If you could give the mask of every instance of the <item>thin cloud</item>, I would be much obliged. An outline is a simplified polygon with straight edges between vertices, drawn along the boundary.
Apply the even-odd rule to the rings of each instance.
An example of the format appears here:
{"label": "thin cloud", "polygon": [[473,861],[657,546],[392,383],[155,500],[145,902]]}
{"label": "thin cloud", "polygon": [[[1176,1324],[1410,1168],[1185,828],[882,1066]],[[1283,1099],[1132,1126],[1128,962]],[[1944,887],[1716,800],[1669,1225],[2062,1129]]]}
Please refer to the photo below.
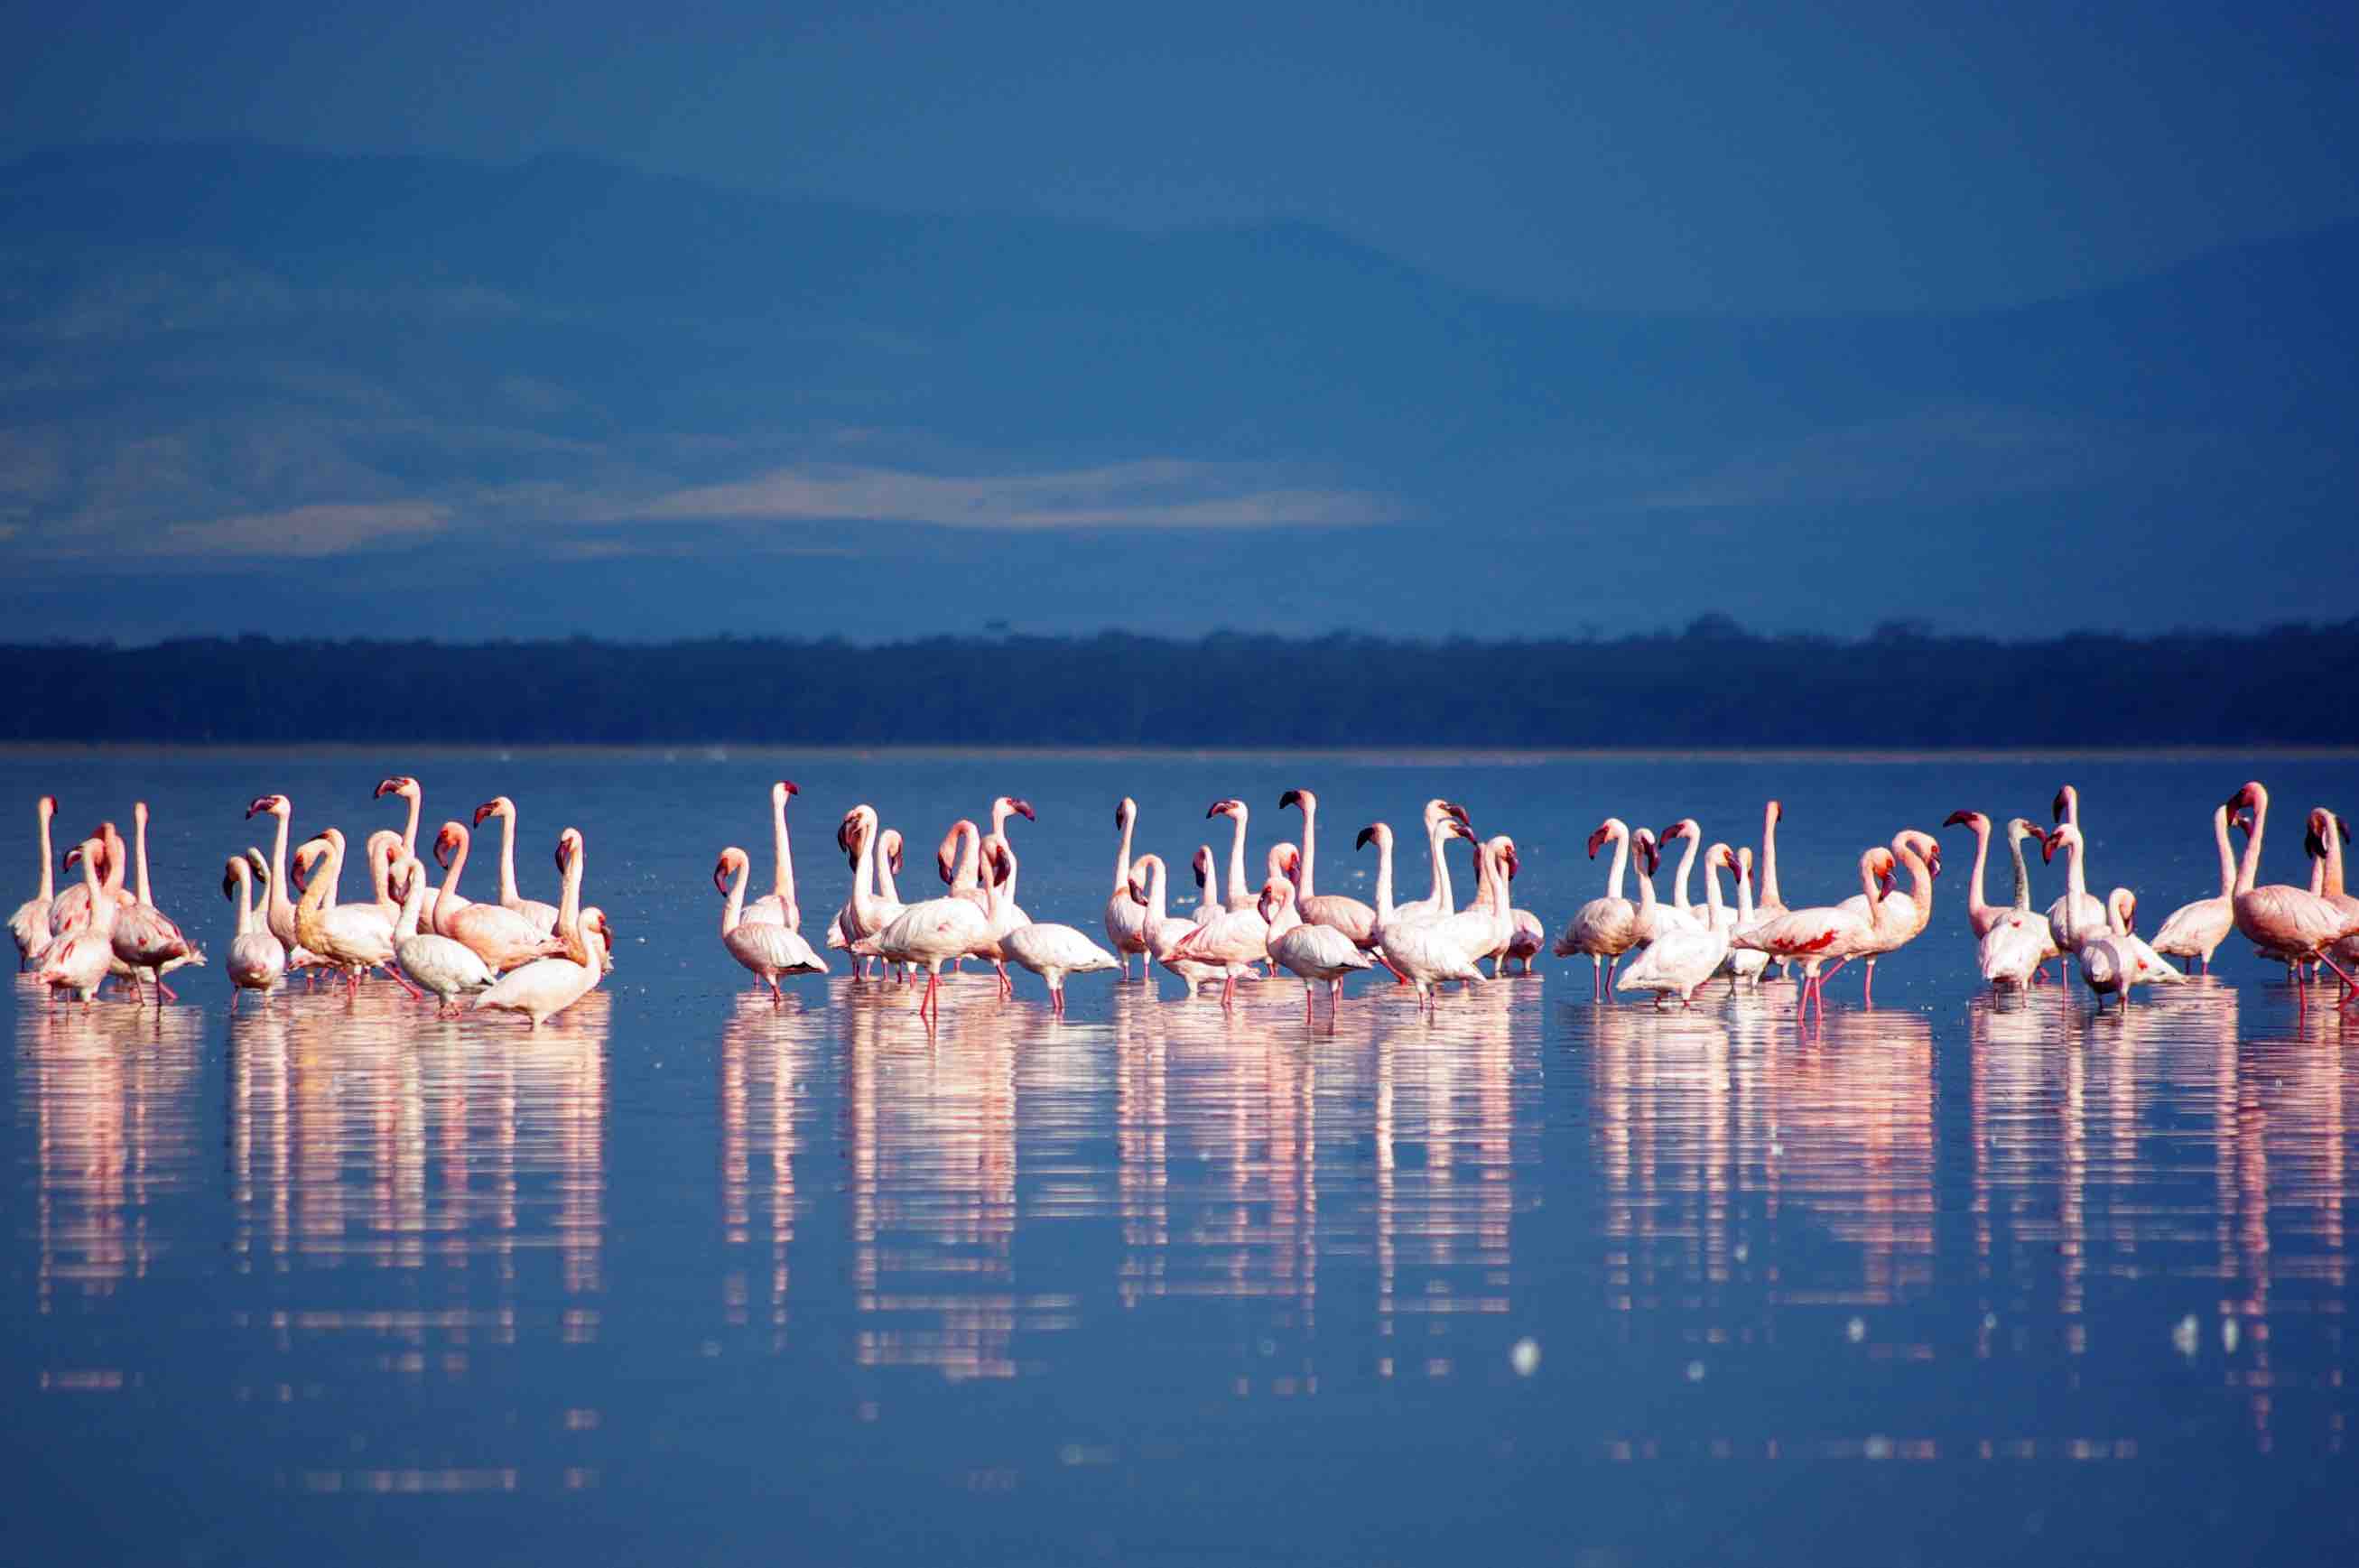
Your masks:
{"label": "thin cloud", "polygon": [[885,469],[778,469],[746,481],[678,490],[635,504],[611,504],[595,517],[600,521],[899,521],[957,528],[1027,531],[1081,528],[1177,528],[1251,529],[1287,527],[1353,527],[1386,521],[1387,511],[1375,497],[1353,492],[1259,485],[1226,467],[1167,459],[1043,474],[993,476],[938,476]]}
{"label": "thin cloud", "polygon": [[168,526],[146,543],[153,553],[179,555],[251,556],[314,559],[344,554],[374,545],[414,542],[444,531],[452,517],[448,507],[429,503],[392,502],[317,505]]}
{"label": "thin cloud", "polygon": [[2083,483],[2125,460],[2120,441],[2065,421],[2006,408],[1952,408],[1813,433],[1789,443],[1754,449],[1706,474],[1644,496],[1638,504],[1646,511],[1891,501],[1934,493],[1943,496],[2016,495]]}

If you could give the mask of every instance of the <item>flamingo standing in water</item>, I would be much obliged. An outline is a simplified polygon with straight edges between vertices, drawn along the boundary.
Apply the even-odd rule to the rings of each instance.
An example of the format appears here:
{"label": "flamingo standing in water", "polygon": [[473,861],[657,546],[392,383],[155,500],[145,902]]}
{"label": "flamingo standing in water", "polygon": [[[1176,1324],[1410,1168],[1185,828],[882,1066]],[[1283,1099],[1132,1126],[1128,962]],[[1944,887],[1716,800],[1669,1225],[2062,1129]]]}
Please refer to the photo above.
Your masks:
{"label": "flamingo standing in water", "polygon": [[[382,779],[375,789],[373,798],[380,799],[392,795],[407,803],[407,820],[401,833],[401,855],[414,858],[419,855],[417,844],[422,807],[422,786],[414,776],[393,776]],[[427,930],[431,932],[440,894],[430,884],[424,893],[422,920]]]}
{"label": "flamingo standing in water", "polygon": [[2018,816],[2007,822],[2007,833],[2014,867],[2014,894],[2011,907],[1998,910],[1978,938],[1977,955],[1982,976],[1991,985],[2028,988],[2039,969],[2059,952],[2046,917],[2031,909],[2028,873],[2022,847],[2026,837],[2046,838],[2039,828]]}
{"label": "flamingo standing in water", "polygon": [[[2107,924],[2093,931],[2077,924],[2058,934],[2102,1010],[2105,996],[2119,996],[2126,1006],[2131,986],[2137,983],[2182,981],[2185,977],[2133,935],[2135,898],[2128,888],[2115,887],[2105,902]],[[2067,852],[2068,897],[2076,909],[2086,896],[2085,843],[2079,830],[2067,822],[2047,835],[2043,854],[2049,860],[2060,845]]]}
{"label": "flamingo standing in water", "polygon": [[[1716,870],[1723,862],[1733,868],[1735,862],[1724,844],[1713,844],[1706,873],[1707,907],[1704,922],[1674,926],[1648,946],[1616,982],[1616,989],[1654,991],[1658,1008],[1669,996],[1678,996],[1683,1007],[1692,1007],[1692,994],[1718,972],[1729,951],[1731,932],[1721,919],[1723,909]],[[1680,826],[1693,827],[1691,819]]]}
{"label": "flamingo standing in water", "polygon": [[395,959],[412,984],[438,996],[439,1011],[451,1011],[456,997],[487,990],[496,980],[495,973],[473,951],[455,940],[421,930],[428,877],[423,865],[413,855],[403,855],[391,872],[391,884],[401,889],[402,901],[394,931]]}
{"label": "flamingo standing in water", "polygon": [[54,898],[51,822],[58,806],[53,796],[43,795],[37,801],[39,866],[36,894],[19,906],[10,917],[9,929],[19,950],[20,971],[50,942],[49,915]]}
{"label": "flamingo standing in water", "polygon": [[246,810],[246,819],[266,811],[276,819],[276,835],[267,880],[265,915],[266,926],[286,950],[288,972],[310,971],[315,981],[319,970],[329,967],[323,959],[300,944],[296,927],[296,907],[289,894],[288,841],[291,803],[287,795],[276,794],[256,798]]}
{"label": "flamingo standing in water", "polygon": [[1877,903],[1879,873],[1883,865],[1894,858],[1891,851],[1878,844],[1863,852],[1858,862],[1862,891],[1858,904],[1807,908],[1767,920],[1732,937],[1732,946],[1763,952],[1774,959],[1800,963],[1804,974],[1797,1002],[1797,1018],[1806,1017],[1814,1002],[1823,1020],[1823,979],[1833,971],[1824,967],[1831,959],[1837,964],[1874,945],[1876,935],[1870,912]]}
{"label": "flamingo standing in water", "polygon": [[231,1014],[235,1014],[241,993],[249,990],[259,992],[264,1007],[283,982],[286,966],[286,951],[253,908],[252,877],[255,868],[244,855],[228,856],[223,887],[224,897],[235,899],[236,931],[228,948],[225,969],[233,985]]}
{"label": "flamingo standing in water", "polygon": [[103,840],[93,838],[83,841],[71,855],[82,865],[89,914],[78,926],[49,943],[36,978],[51,988],[52,996],[69,992],[88,1007],[113,964],[112,932],[119,907],[101,886],[100,866],[106,852]]}
{"label": "flamingo standing in water", "polygon": [[[1178,944],[1199,927],[1199,920],[1168,913],[1165,864],[1159,855],[1150,854],[1136,857],[1128,884],[1128,895],[1146,911],[1142,930],[1154,961],[1182,979],[1191,996],[1204,981],[1222,976],[1223,966],[1197,962],[1179,954]],[[1204,882],[1211,859],[1209,848],[1199,848],[1196,872],[1199,882]]]}
{"label": "flamingo standing in water", "polygon": [[[345,849],[341,833],[332,829],[298,848],[294,859],[295,873],[307,883],[296,909],[296,930],[302,945],[346,975],[349,997],[356,996],[359,976],[369,968],[383,969],[414,996],[420,994],[394,965],[396,954],[392,928],[374,904],[342,905],[333,901]],[[308,868],[321,858],[326,865],[315,877]]]}
{"label": "flamingo standing in water", "polygon": [[[837,833],[837,844],[850,859],[853,874],[853,888],[836,920],[846,950],[881,931],[903,909],[898,898],[880,893],[878,853],[881,846],[875,808],[864,802],[846,812]],[[854,977],[864,977],[875,954],[862,955],[854,952]]]}
{"label": "flamingo standing in water", "polygon": [[[2083,933],[2104,931],[2109,918],[2104,905],[2084,891],[2076,905],[2068,910],[2066,907],[2071,894],[2061,895],[2047,910],[2051,928],[2058,933],[2060,942],[2068,925]],[[2051,805],[2054,822],[2082,831],[2077,787],[2068,783],[2060,787]],[[2044,856],[2049,852],[2044,847]]]}
{"label": "flamingo standing in water", "polygon": [[596,987],[609,965],[614,932],[602,909],[583,907],[579,903],[585,860],[583,839],[577,829],[569,828],[560,833],[556,856],[564,877],[559,916],[553,937],[563,945],[560,955],[538,958],[509,972],[474,998],[473,1008],[513,1011],[527,1015],[534,1030]]}
{"label": "flamingo standing in water", "polygon": [[557,932],[544,935],[527,916],[496,903],[472,902],[453,898],[470,854],[469,829],[455,821],[446,821],[437,833],[434,849],[446,869],[443,894],[436,908],[435,932],[466,944],[496,971],[505,973],[544,956],[568,956],[577,945],[561,941],[564,912],[560,906]]}
{"label": "flamingo standing in water", "polygon": [[773,823],[774,876],[772,892],[745,903],[742,922],[756,924],[781,924],[799,933],[799,911],[795,894],[795,877],[787,817],[787,801],[800,792],[793,780],[775,780],[770,790]]}
{"label": "flamingo standing in water", "polygon": [[[1261,912],[1258,898],[1243,909],[1229,907],[1183,936],[1176,945],[1173,956],[1219,967],[1223,979],[1221,1004],[1225,1011],[1233,1007],[1236,979],[1252,973],[1252,965],[1266,961],[1270,926]],[[1231,899],[1236,895],[1233,879]]]}
{"label": "flamingo standing in water", "polygon": [[1345,930],[1332,925],[1303,923],[1297,913],[1298,896],[1292,884],[1284,878],[1274,878],[1266,885],[1258,908],[1270,931],[1266,949],[1271,961],[1297,975],[1305,984],[1306,1022],[1313,1018],[1318,983],[1327,984],[1331,998],[1331,1021],[1340,1002],[1343,978],[1352,971],[1371,969],[1374,962]]}
{"label": "flamingo standing in water", "polygon": [[[2234,928],[2260,947],[2288,955],[2290,962],[2322,962],[2341,978],[2345,987],[2341,1005],[2347,1007],[2359,996],[2351,974],[2332,956],[2332,950],[2343,939],[2359,931],[2359,921],[2324,896],[2285,885],[2256,884],[2268,804],[2267,790],[2256,781],[2251,781],[2225,802],[2230,812],[2249,807],[2253,822],[2239,870],[2233,907]],[[2296,985],[2299,1007],[2306,1011],[2308,986]]]}
{"label": "flamingo standing in water", "polygon": [[1878,957],[1893,953],[1915,939],[1930,924],[1933,879],[1939,875],[1939,845],[1930,835],[1917,830],[1902,830],[1890,844],[1894,865],[1909,870],[1912,880],[1908,892],[1886,894],[1875,905],[1872,913],[1875,934],[1873,942],[1857,955],[1864,959],[1863,1007],[1872,1007],[1873,976]]}
{"label": "flamingo standing in water", "polygon": [[721,921],[721,940],[728,953],[772,990],[774,1005],[784,1000],[778,979],[788,974],[827,974],[826,963],[792,927],[781,920],[754,921],[744,915],[745,884],[750,872],[750,858],[744,849],[732,845],[722,850],[713,872],[714,886],[726,897]]}
{"label": "flamingo standing in water", "polygon": [[[1732,942],[1735,931],[1758,924],[1761,918],[1752,894],[1753,851],[1747,846],[1739,846],[1734,855],[1737,909],[1727,928]],[[1718,973],[1728,975],[1733,995],[1740,982],[1756,989],[1770,960],[1764,952],[1731,947]]]}
{"label": "flamingo standing in water", "polygon": [[1312,790],[1298,789],[1287,791],[1277,801],[1280,811],[1291,805],[1302,812],[1305,833],[1300,849],[1300,870],[1292,901],[1294,915],[1299,924],[1336,929],[1364,953],[1375,949],[1375,915],[1372,905],[1345,895],[1315,892],[1317,795]]}
{"label": "flamingo standing in water", "polygon": [[1670,911],[1678,920],[1695,927],[1705,927],[1711,922],[1707,912],[1690,903],[1689,895],[1690,877],[1701,844],[1701,828],[1695,818],[1684,818],[1661,832],[1658,842],[1666,847],[1674,838],[1684,838],[1687,842],[1677,869]]}
{"label": "flamingo standing in water", "polygon": [[[862,939],[853,946],[855,953],[871,953],[898,964],[921,965],[928,971],[928,985],[916,1010],[919,1016],[938,1022],[940,966],[992,942],[988,913],[975,902],[954,893],[906,906],[872,936]],[[964,822],[951,833],[974,829],[972,822]],[[950,840],[946,839],[940,857],[947,855]]]}
{"label": "flamingo standing in water", "polygon": [[[1379,822],[1362,829],[1355,842],[1355,848],[1375,843],[1379,855],[1375,893],[1379,939],[1390,964],[1415,990],[1420,1008],[1429,1011],[1438,1004],[1438,985],[1451,980],[1480,981],[1483,977],[1463,948],[1446,933],[1436,932],[1440,920],[1400,920],[1392,898],[1394,837],[1388,824]],[[1451,818],[1445,832],[1473,839],[1473,829]]]}
{"label": "flamingo standing in water", "polygon": [[1605,894],[1581,906],[1553,946],[1553,953],[1560,958],[1584,953],[1593,958],[1593,1000],[1603,1000],[1611,970],[1638,940],[1637,909],[1624,894],[1625,877],[1631,852],[1631,832],[1621,819],[1609,817],[1591,834],[1587,844],[1588,857],[1593,861],[1600,847],[1610,841],[1614,845]]}
{"label": "flamingo standing in water", "polygon": [[205,960],[175,922],[152,902],[147,849],[148,809],[145,800],[135,802],[136,891],[132,904],[121,909],[110,941],[116,958],[133,971],[132,981],[136,995],[140,995],[138,977],[144,974],[166,1000],[179,999],[162,976],[183,964],[203,965]]}
{"label": "flamingo standing in water", "polygon": [[487,820],[497,817],[504,826],[497,879],[497,897],[500,907],[524,917],[539,935],[546,938],[554,931],[560,911],[556,906],[521,897],[515,874],[514,850],[517,831],[517,812],[513,800],[501,794],[477,807],[472,823],[478,828]]}
{"label": "flamingo standing in water", "polygon": [[1245,846],[1250,810],[1241,799],[1225,798],[1212,803],[1207,810],[1206,818],[1225,815],[1233,820],[1234,829],[1227,868],[1225,909],[1232,911],[1252,911],[1256,902],[1256,896],[1246,885]]}
{"label": "flamingo standing in water", "polygon": [[[1062,923],[1025,921],[1013,926],[998,937],[1002,954],[1044,979],[1050,996],[1053,1013],[1061,1016],[1065,1010],[1064,981],[1068,975],[1117,968],[1115,956],[1096,945],[1077,929]],[[995,917],[1012,903],[1018,862],[1004,837],[994,846],[993,860],[997,874],[991,884]]]}
{"label": "flamingo standing in water", "polygon": [[2236,866],[2229,833],[2229,811],[2223,804],[2213,812],[2219,888],[2215,896],[2188,902],[2170,913],[2151,943],[2157,953],[2190,960],[2190,967],[2209,972],[2213,953],[2233,930]]}
{"label": "flamingo standing in water", "polygon": [[1104,913],[1104,929],[1118,958],[1122,979],[1128,980],[1130,957],[1136,953],[1151,960],[1151,952],[1145,931],[1147,910],[1132,895],[1132,844],[1137,808],[1135,800],[1125,795],[1118,804],[1114,821],[1120,834],[1112,890]]}

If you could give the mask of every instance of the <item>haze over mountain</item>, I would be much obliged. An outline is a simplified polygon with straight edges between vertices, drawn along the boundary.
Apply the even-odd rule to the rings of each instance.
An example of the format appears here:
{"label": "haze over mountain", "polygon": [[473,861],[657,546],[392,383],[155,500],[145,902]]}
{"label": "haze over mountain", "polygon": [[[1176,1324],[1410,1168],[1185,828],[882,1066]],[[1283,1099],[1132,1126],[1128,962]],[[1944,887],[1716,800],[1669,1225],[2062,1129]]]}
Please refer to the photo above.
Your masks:
{"label": "haze over mountain", "polygon": [[273,630],[293,635],[909,636],[1008,622],[1026,631],[1372,630],[1397,636],[1620,633],[1723,612],[1753,627],[1854,635],[1893,616],[1995,636],[2347,617],[2359,397],[2359,223],[2210,256],[2143,281],[2029,307],[1971,314],[1745,319],[1602,314],[1484,298],[1306,224],[1262,223],[1149,234],[1045,219],[913,216],[744,193],[560,156],[508,167],[221,145],[60,147],[0,169],[0,534],[10,640]]}

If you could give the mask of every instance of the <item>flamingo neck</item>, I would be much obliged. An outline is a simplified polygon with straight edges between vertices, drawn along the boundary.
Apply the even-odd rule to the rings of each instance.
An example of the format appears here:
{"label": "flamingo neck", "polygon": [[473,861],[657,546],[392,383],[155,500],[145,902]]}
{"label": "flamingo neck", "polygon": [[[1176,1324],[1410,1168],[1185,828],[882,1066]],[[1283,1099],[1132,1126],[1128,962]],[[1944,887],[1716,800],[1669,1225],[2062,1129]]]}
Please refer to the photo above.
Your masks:
{"label": "flamingo neck", "polygon": [[142,810],[135,813],[136,864],[136,898],[137,902],[143,905],[150,904],[150,886],[147,843],[147,812]]}
{"label": "flamingo neck", "polygon": [[1859,863],[1861,887],[1872,922],[1880,905],[1880,896],[1875,866],[1875,851],[1872,849],[1863,854]]}
{"label": "flamingo neck", "polygon": [[54,900],[53,849],[50,813],[44,810],[38,812],[39,864],[38,898],[44,905]]}
{"label": "flamingo neck", "polygon": [[1375,840],[1379,854],[1375,896],[1375,906],[1379,923],[1390,922],[1395,909],[1393,892],[1393,840],[1389,830],[1375,834]]}
{"label": "flamingo neck", "polygon": [[1274,941],[1285,932],[1302,925],[1297,908],[1297,900],[1290,884],[1281,878],[1278,883],[1281,892],[1276,911],[1267,921],[1267,941]]}
{"label": "flamingo neck", "polygon": [[746,881],[750,871],[750,862],[741,862],[735,866],[721,919],[721,934],[725,937],[737,929],[741,922]]}
{"label": "flamingo neck", "polygon": [[470,837],[462,828],[456,835],[452,857],[438,897],[436,908],[436,921],[439,926],[447,922],[447,911],[454,913],[462,907],[457,901],[457,888],[470,852]]}
{"label": "flamingo neck", "polygon": [[1905,847],[1898,852],[1899,858],[1910,874],[1911,883],[1908,898],[1913,909],[1913,917],[1916,927],[1920,930],[1930,921],[1932,899],[1932,877],[1926,861],[1911,847]]}
{"label": "flamingo neck", "polygon": [[1752,893],[1752,878],[1741,859],[1735,876],[1735,886],[1738,908],[1739,929],[1753,924],[1756,908]]}
{"label": "flamingo neck", "polygon": [[[2323,859],[2323,880],[2320,890],[2323,896],[2339,899],[2345,895],[2342,834],[2339,822],[2330,811],[2327,814],[2327,831],[2322,836],[2325,852]],[[143,860],[142,900],[145,900],[144,864]]]}
{"label": "flamingo neck", "polygon": [[773,894],[779,900],[789,930],[799,928],[799,911],[796,904],[794,874],[787,817],[787,796],[780,791],[774,800],[774,848],[775,863]]}
{"label": "flamingo neck", "polygon": [[1725,910],[1719,878],[1719,867],[1716,861],[1706,861],[1704,878],[1707,909],[1712,927],[1718,928]]}
{"label": "flamingo neck", "polygon": [[422,804],[422,789],[405,789],[400,792],[406,800],[408,808],[407,822],[403,833],[404,855],[414,857],[416,853],[416,839]]}
{"label": "flamingo neck", "polygon": [[1766,810],[1760,872],[1760,898],[1765,904],[1781,904],[1777,864],[1776,833],[1780,810],[1773,801]]}
{"label": "flamingo neck", "polygon": [[97,870],[95,855],[86,844],[82,855],[82,867],[90,910],[89,929],[99,935],[111,935],[116,917],[116,907]]}
{"label": "flamingo neck", "polygon": [[1623,898],[1630,851],[1627,828],[1616,822],[1609,832],[1614,844],[1606,897],[1618,900]]}
{"label": "flamingo neck", "polygon": [[[341,872],[342,850],[332,840],[322,839],[327,846],[321,872],[306,888],[297,909],[299,926],[316,920],[332,904],[331,895]],[[306,946],[317,946],[307,942]]]}
{"label": "flamingo neck", "polygon": [[407,941],[419,935],[424,903],[425,879],[421,866],[412,858],[406,858],[404,863],[407,878],[395,932],[397,941]]}
{"label": "flamingo neck", "polygon": [[2219,897],[2233,898],[2235,888],[2236,866],[2229,833],[2227,807],[2223,804],[2214,811],[2215,844],[2218,859],[2220,881]]}
{"label": "flamingo neck", "polygon": [[2256,887],[2267,809],[2267,798],[2266,790],[2256,786],[2254,789],[2253,823],[2244,853],[2235,885],[2235,893],[2240,896],[2251,893]]}
{"label": "flamingo neck", "polygon": [[1989,909],[1984,893],[1984,877],[1989,847],[1990,824],[1985,817],[1977,813],[1972,823],[1976,838],[1976,851],[1968,888],[1968,904],[1970,914],[1979,917]]}
{"label": "flamingo neck", "polygon": [[[2031,897],[2027,865],[2023,849],[2024,833],[2018,829],[2010,829],[2009,844],[2013,867],[2013,910],[2026,915],[2029,912]],[[1980,879],[1978,862],[1977,885]]]}
{"label": "flamingo neck", "polygon": [[1150,855],[1141,858],[1140,864],[1147,867],[1147,925],[1150,931],[1167,918],[1167,893],[1165,866],[1159,856]]}
{"label": "flamingo neck", "polygon": [[897,887],[894,877],[891,853],[877,855],[875,864],[874,882],[879,897],[887,903],[898,904]]}
{"label": "flamingo neck", "polygon": [[499,900],[504,907],[513,908],[521,902],[516,879],[513,858],[516,828],[516,811],[510,804],[499,811],[502,823],[502,848],[498,871]]}
{"label": "flamingo neck", "polygon": [[1655,909],[1657,901],[1651,873],[1642,866],[1633,866],[1638,891],[1638,905],[1642,913]]}
{"label": "flamingo neck", "polygon": [[291,918],[292,907],[286,893],[290,812],[275,812],[277,826],[272,862],[271,884],[266,901],[269,910]]}
{"label": "flamingo neck", "polygon": [[858,855],[854,869],[853,899],[856,906],[860,901],[875,898],[877,857],[875,848],[878,833],[875,820],[871,813],[862,818]]}
{"label": "flamingo neck", "polygon": [[1673,906],[1680,913],[1686,914],[1690,909],[1689,891],[1690,871],[1697,855],[1699,845],[1699,835],[1691,832],[1685,835],[1685,846],[1675,877]]}
{"label": "flamingo neck", "polygon": [[1113,892],[1122,894],[1127,887],[1132,867],[1131,857],[1136,812],[1134,809],[1125,809],[1121,813],[1121,833],[1114,873]]}
{"label": "flamingo neck", "polygon": [[[1313,798],[1305,795],[1301,801],[1304,824],[1304,836],[1300,850],[1300,874],[1298,886],[1299,898],[1308,898],[1314,896],[1315,833],[1316,803]],[[1298,916],[1294,923],[1300,923]]]}
{"label": "flamingo neck", "polygon": [[[570,952],[584,955],[574,958],[577,963],[597,963],[579,928],[580,898],[586,852],[577,838],[564,871],[560,910],[555,931],[568,944]],[[744,873],[741,869],[738,889],[742,898]],[[451,879],[455,882],[456,864]]]}
{"label": "flamingo neck", "polygon": [[1245,846],[1247,833],[1248,809],[1241,802],[1234,813],[1234,829],[1228,869],[1228,887],[1233,895],[1246,886]]}

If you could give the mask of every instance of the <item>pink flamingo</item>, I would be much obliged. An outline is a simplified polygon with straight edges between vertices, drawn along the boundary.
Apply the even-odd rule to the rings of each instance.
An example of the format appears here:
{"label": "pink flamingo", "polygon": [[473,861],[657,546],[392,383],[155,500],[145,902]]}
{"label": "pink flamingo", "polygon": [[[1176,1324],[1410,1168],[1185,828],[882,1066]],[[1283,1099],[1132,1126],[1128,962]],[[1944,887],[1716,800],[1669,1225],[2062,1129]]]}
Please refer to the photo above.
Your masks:
{"label": "pink flamingo", "polygon": [[[2257,945],[2288,955],[2291,962],[2322,962],[2341,978],[2345,987],[2342,1005],[2347,1007],[2359,994],[2349,973],[2330,954],[2335,944],[2359,928],[2359,922],[2322,895],[2287,885],[2256,885],[2269,799],[2262,784],[2252,780],[2226,800],[2225,809],[2233,812],[2249,807],[2253,823],[2240,866],[2232,907],[2234,928]],[[2296,985],[2300,1009],[2307,1011],[2307,987]]]}

